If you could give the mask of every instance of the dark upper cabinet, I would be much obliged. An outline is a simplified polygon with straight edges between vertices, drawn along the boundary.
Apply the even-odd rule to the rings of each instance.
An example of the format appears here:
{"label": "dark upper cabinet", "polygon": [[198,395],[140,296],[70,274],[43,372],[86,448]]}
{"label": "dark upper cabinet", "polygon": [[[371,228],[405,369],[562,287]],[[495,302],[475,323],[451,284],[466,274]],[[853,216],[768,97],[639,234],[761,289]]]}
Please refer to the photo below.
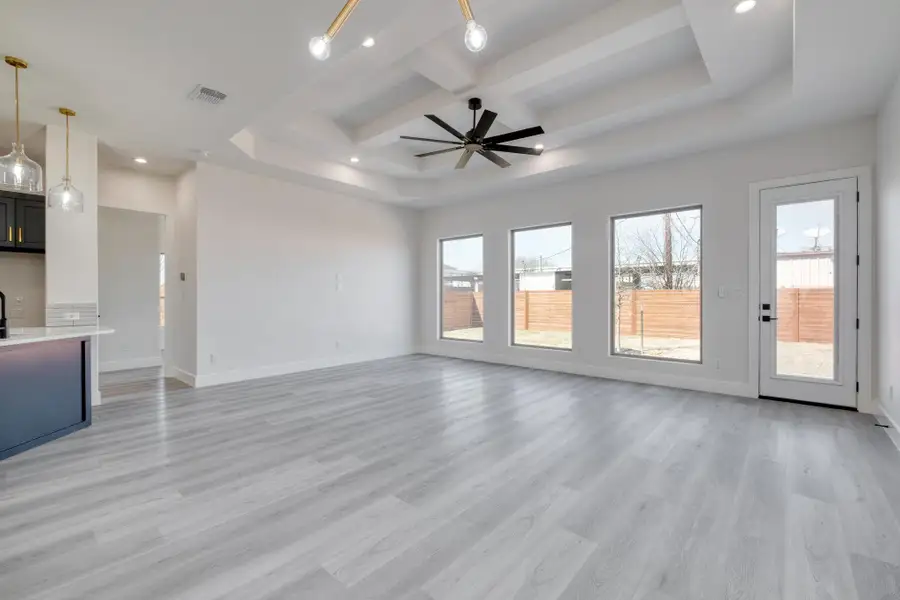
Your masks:
{"label": "dark upper cabinet", "polygon": [[8,198],[0,197],[0,248],[15,248],[15,200]]}
{"label": "dark upper cabinet", "polygon": [[45,204],[43,200],[16,200],[16,247],[20,249],[37,250],[44,250],[46,245]]}
{"label": "dark upper cabinet", "polygon": [[0,250],[11,251],[38,252],[44,252],[46,244],[46,216],[45,201],[44,197],[0,190],[0,246]]}

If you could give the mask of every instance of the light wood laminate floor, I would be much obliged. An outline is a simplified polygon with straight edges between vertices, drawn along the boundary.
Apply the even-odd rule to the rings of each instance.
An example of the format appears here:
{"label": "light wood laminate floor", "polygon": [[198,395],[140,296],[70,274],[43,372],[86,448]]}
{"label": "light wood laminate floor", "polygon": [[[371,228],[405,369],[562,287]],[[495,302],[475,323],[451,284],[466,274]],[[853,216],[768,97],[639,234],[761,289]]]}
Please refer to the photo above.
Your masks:
{"label": "light wood laminate floor", "polygon": [[98,408],[92,428],[0,463],[0,598],[22,600],[310,599],[314,600],[619,599],[673,600],[780,599],[886,600],[900,598],[900,460],[884,431],[870,417],[843,411],[729,397],[432,357],[416,356],[201,390],[153,391]]}
{"label": "light wood laminate floor", "polygon": [[173,378],[164,378],[162,367],[154,367],[104,373],[99,374],[99,387],[103,403],[128,399],[134,399],[155,400],[164,398],[167,393],[190,388],[187,384]]}

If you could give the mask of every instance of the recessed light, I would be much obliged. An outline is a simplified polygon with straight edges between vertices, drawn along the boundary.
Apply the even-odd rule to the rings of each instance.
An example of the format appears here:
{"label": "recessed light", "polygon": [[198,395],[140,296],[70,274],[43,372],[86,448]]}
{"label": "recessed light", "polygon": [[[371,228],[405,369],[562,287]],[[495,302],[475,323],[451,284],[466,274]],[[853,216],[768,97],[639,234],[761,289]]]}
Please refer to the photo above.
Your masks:
{"label": "recessed light", "polygon": [[746,13],[755,8],[757,4],[757,0],[740,0],[734,7],[734,11],[738,14],[742,14]]}
{"label": "recessed light", "polygon": [[355,163],[354,164],[361,162],[359,158],[354,156],[350,158],[351,163]]}
{"label": "recessed light", "polygon": [[534,149],[537,150],[542,150],[545,148],[544,144],[540,143],[536,144],[535,143]]}
{"label": "recessed light", "polygon": [[372,37],[368,37],[362,42],[362,46],[366,48],[372,48],[375,44],[376,43],[374,38]]}
{"label": "recessed light", "polygon": [[142,157],[135,157],[133,161],[139,164],[147,164],[147,159]]}

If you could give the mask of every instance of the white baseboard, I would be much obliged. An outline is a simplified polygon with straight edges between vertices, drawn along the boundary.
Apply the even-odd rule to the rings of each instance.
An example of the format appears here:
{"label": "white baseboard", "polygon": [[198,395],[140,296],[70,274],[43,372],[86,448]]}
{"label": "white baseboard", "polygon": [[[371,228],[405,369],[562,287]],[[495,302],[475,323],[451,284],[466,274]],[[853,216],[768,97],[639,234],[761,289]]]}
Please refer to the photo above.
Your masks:
{"label": "white baseboard", "polygon": [[354,354],[301,361],[248,369],[240,369],[216,373],[196,375],[194,387],[200,388],[292,374],[319,369],[397,357],[412,354],[412,350],[385,353],[367,354]]}
{"label": "white baseboard", "polygon": [[92,407],[95,406],[100,406],[102,403],[102,395],[100,391],[95,389],[96,390],[92,390],[91,403]]}
{"label": "white baseboard", "polygon": [[160,367],[163,365],[161,356],[143,358],[129,359],[117,361],[101,361],[99,369],[102,373],[128,370],[144,368]]}
{"label": "white baseboard", "polygon": [[195,374],[189,373],[180,369],[173,367],[172,372],[172,376],[176,379],[192,387],[196,387],[196,381],[197,377]]}
{"label": "white baseboard", "polygon": [[899,452],[900,450],[900,429],[898,429],[898,423],[887,409],[883,403],[879,402],[878,405],[880,408],[881,414],[878,416],[885,421],[891,426],[885,430]]}
{"label": "white baseboard", "polygon": [[544,358],[522,357],[513,358],[505,356],[480,354],[475,358],[464,348],[450,350],[446,349],[420,348],[419,352],[423,354],[456,358],[468,360],[566,373],[666,387],[752,398],[756,398],[752,384],[745,382],[734,382],[613,368],[576,363],[548,360]]}

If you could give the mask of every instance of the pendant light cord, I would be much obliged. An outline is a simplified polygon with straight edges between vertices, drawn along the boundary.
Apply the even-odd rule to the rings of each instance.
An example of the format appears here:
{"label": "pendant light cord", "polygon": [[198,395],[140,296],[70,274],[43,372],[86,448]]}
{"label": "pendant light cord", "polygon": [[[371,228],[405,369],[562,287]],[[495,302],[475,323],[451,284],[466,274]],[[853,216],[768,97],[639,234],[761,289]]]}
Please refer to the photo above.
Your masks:
{"label": "pendant light cord", "polygon": [[19,99],[19,68],[18,65],[15,69],[15,97],[16,119],[16,142],[17,146],[21,145],[20,142],[20,132]]}
{"label": "pendant light cord", "polygon": [[70,115],[66,114],[66,180],[68,181],[70,176],[69,169],[69,116]]}

